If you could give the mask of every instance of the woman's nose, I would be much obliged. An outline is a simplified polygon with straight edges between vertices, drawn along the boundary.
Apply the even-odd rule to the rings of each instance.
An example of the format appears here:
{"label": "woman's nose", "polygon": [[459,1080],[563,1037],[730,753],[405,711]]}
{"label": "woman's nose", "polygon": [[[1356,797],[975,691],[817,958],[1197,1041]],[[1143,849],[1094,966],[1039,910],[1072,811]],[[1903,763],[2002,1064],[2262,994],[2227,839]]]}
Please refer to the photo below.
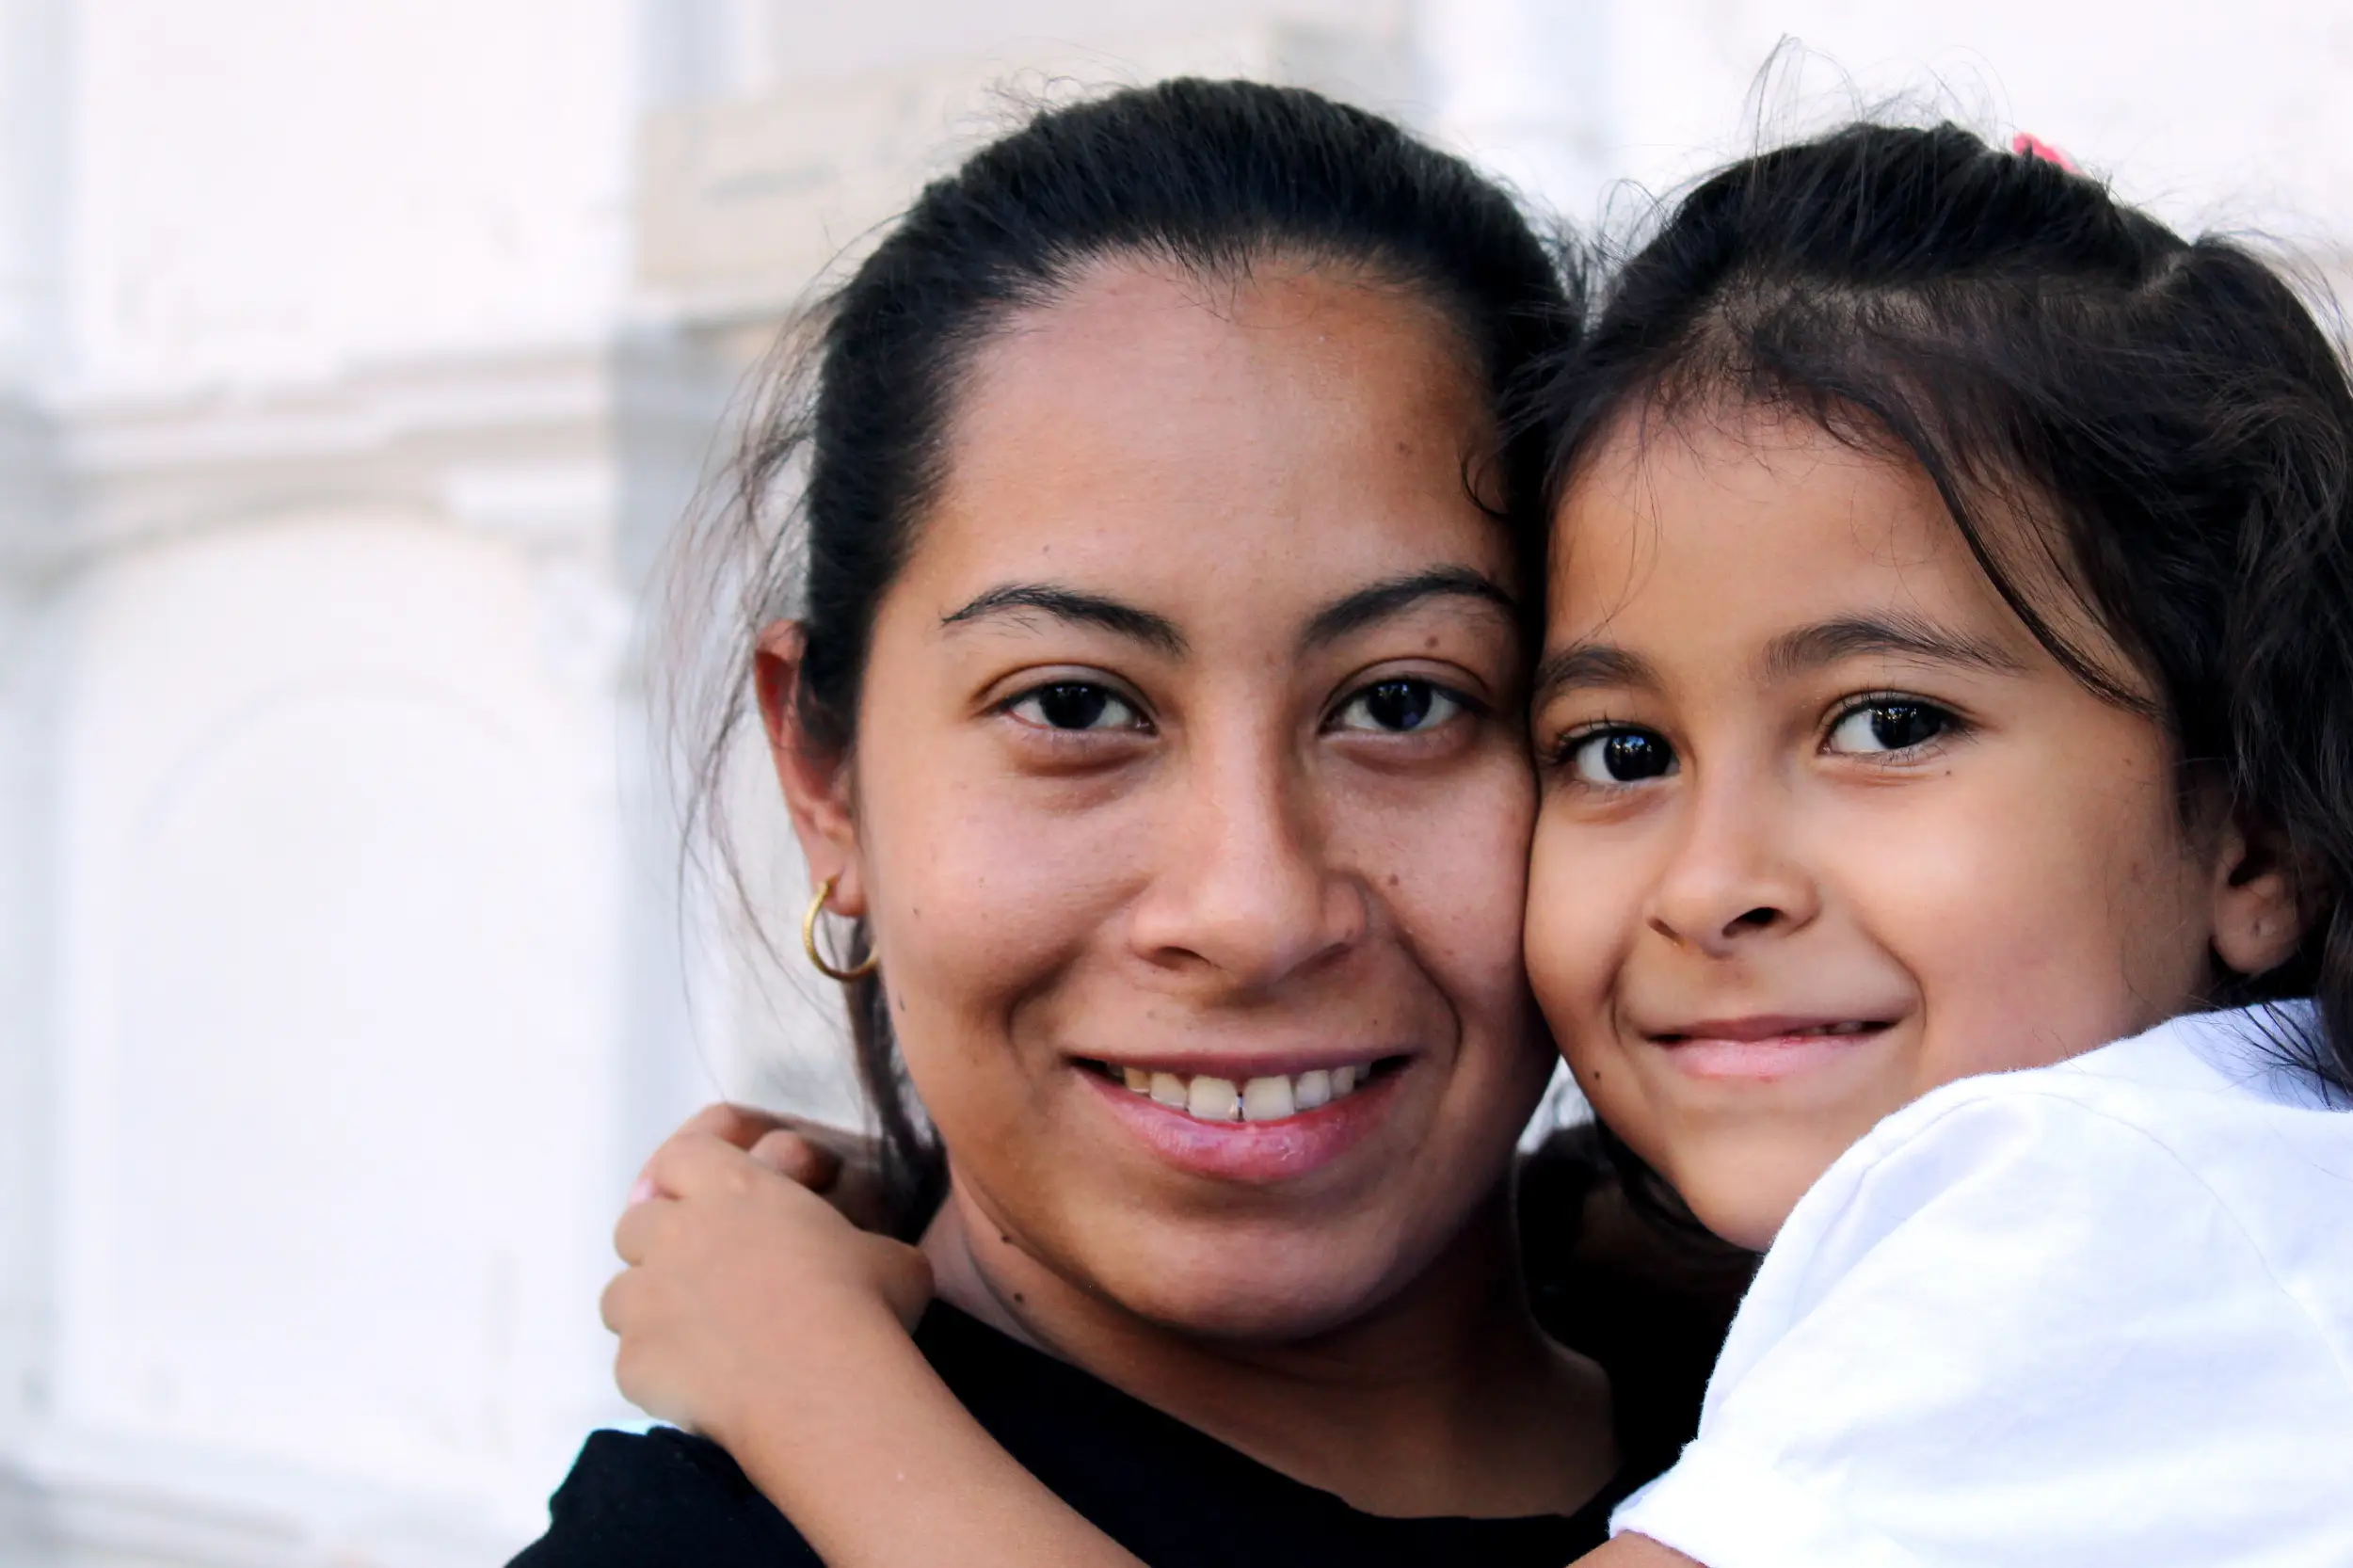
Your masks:
{"label": "woman's nose", "polygon": [[1714,957],[1734,957],[1757,939],[1804,929],[1819,913],[1819,888],[1797,853],[1795,833],[1774,784],[1762,778],[1727,778],[1689,789],[1673,848],[1650,896],[1645,913],[1649,929],[1675,943]]}
{"label": "woman's nose", "polygon": [[1259,745],[1200,758],[1178,787],[1184,793],[1152,885],[1133,910],[1130,938],[1139,953],[1156,965],[1240,990],[1266,990],[1316,967],[1356,944],[1370,920],[1361,880],[1332,864],[1328,824],[1305,767],[1269,746]]}

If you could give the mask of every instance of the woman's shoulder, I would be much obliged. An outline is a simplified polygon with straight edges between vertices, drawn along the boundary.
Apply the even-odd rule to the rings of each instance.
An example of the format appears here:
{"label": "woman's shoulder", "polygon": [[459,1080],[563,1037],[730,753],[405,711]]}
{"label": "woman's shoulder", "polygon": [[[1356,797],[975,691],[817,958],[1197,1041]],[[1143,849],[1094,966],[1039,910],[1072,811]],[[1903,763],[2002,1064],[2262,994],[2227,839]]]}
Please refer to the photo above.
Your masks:
{"label": "woman's shoulder", "polygon": [[790,1568],[821,1563],[797,1532],[719,1445],[674,1429],[657,1428],[641,1434],[602,1430],[591,1434],[564,1481],[551,1499],[549,1531],[513,1560],[513,1568]]}

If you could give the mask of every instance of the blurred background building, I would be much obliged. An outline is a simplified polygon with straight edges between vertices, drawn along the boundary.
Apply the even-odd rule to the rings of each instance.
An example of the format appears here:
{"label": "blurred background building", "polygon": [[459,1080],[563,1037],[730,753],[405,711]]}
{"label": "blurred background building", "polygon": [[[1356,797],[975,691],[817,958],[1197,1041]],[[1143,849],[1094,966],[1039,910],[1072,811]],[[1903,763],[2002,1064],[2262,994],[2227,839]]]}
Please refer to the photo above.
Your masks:
{"label": "blurred background building", "polygon": [[[527,1537],[584,1432],[622,1418],[596,1312],[611,1221],[636,1163],[679,1114],[720,1093],[844,1111],[837,1036],[814,989],[761,969],[685,896],[648,734],[664,650],[643,632],[650,565],[705,468],[731,391],[815,275],[1007,116],[1004,98],[1194,71],[1307,83],[1399,114],[1581,221],[1755,142],[1900,89],[1996,128],[2029,127],[2182,222],[2265,227],[2331,269],[2353,209],[2353,5],[2308,0],[0,0],[0,1564],[493,1564]],[[1756,84],[1785,35],[1818,51]],[[760,870],[797,904],[796,870],[783,851]]]}

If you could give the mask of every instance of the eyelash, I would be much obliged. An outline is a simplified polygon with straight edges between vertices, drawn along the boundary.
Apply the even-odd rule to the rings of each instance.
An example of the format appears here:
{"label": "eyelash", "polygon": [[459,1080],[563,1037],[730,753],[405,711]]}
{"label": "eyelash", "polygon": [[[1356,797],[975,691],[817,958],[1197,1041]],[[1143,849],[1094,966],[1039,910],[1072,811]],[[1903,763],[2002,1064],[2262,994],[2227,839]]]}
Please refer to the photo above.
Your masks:
{"label": "eyelash", "polygon": [[[1323,729],[1416,738],[1444,728],[1456,719],[1485,717],[1487,709],[1468,694],[1427,676],[1395,674],[1366,681],[1349,691],[1327,710]],[[1059,679],[1041,681],[1024,688],[998,703],[994,711],[1058,743],[1095,735],[1152,733],[1155,728],[1141,700],[1104,681],[1081,679]],[[1343,726],[1338,719],[1386,687],[1422,687],[1435,703],[1449,706],[1452,711],[1413,728],[1393,730]],[[1076,694],[1082,692],[1129,711],[1136,723],[1102,728],[1050,724],[1022,717],[1016,710],[1058,693]]]}
{"label": "eyelash", "polygon": [[1906,692],[1890,690],[1861,694],[1841,702],[1822,728],[1822,744],[1826,749],[1829,742],[1849,720],[1881,709],[1915,709],[1934,716],[1936,732],[1908,746],[1891,747],[1882,753],[1857,753],[1853,755],[1913,760],[1941,748],[1943,744],[1966,737],[1974,728],[1965,716],[1945,703]]}
{"label": "eyelash", "polygon": [[[1652,727],[1604,717],[1575,728],[1554,741],[1543,758],[1547,771],[1570,783],[1601,790],[1635,788],[1680,770],[1681,758],[1675,747]],[[1973,732],[1971,721],[1946,704],[1901,691],[1877,691],[1851,696],[1840,702],[1821,728],[1818,748],[1827,753],[1831,739],[1852,719],[1880,710],[1914,709],[1933,717],[1934,732],[1918,742],[1876,752],[1852,752],[1846,755],[1906,760],[1914,760]],[[1612,736],[1645,737],[1665,748],[1668,760],[1662,773],[1642,778],[1601,782],[1584,778],[1575,768],[1579,753],[1593,742]]]}
{"label": "eyelash", "polygon": [[[1477,719],[1488,715],[1486,707],[1470,695],[1433,677],[1416,674],[1389,674],[1365,681],[1353,688],[1331,706],[1324,721],[1324,730],[1416,739],[1443,729],[1458,719]],[[1450,705],[1454,711],[1433,723],[1423,722],[1409,729],[1376,729],[1339,726],[1339,718],[1386,687],[1420,687],[1439,702]]]}
{"label": "eyelash", "polygon": [[1681,761],[1672,745],[1651,727],[1605,717],[1577,727],[1556,739],[1544,757],[1546,771],[1572,785],[1599,790],[1637,788],[1648,779],[1598,782],[1583,778],[1577,769],[1577,757],[1589,744],[1611,736],[1648,737],[1667,748],[1671,773]]}
{"label": "eyelash", "polygon": [[[1055,744],[1080,743],[1093,736],[1150,734],[1155,728],[1142,701],[1108,681],[1071,677],[1040,680],[998,702],[994,711]],[[1053,693],[1083,693],[1096,694],[1105,704],[1117,704],[1134,716],[1136,723],[1099,729],[1089,727],[1071,727],[1049,724],[1021,717],[1016,711],[1027,704],[1044,699]]]}

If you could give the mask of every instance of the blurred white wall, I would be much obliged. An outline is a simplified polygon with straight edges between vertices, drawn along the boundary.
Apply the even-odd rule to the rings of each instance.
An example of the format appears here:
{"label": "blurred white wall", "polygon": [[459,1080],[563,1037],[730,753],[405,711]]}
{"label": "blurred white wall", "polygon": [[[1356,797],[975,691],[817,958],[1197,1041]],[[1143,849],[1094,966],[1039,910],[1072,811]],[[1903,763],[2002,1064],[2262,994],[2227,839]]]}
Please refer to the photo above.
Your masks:
{"label": "blurred white wall", "polygon": [[[2353,212],[2353,5],[1771,0],[876,0],[856,7],[777,0],[0,0],[0,1565],[492,1563],[526,1537],[584,1430],[620,1417],[594,1311],[610,1221],[634,1164],[677,1114],[719,1092],[839,1107],[838,1037],[807,977],[764,972],[680,904],[647,735],[662,654],[638,633],[649,562],[694,487],[734,378],[821,267],[1000,120],[987,90],[1206,71],[1308,82],[1400,114],[1588,220],[1623,176],[1659,185],[1858,101],[1926,88],[1993,128],[2030,127],[2181,221],[2263,225],[2334,264]],[[754,868],[792,906],[796,867],[771,829]],[[1787,34],[1812,47],[1759,92],[1756,72]]]}

